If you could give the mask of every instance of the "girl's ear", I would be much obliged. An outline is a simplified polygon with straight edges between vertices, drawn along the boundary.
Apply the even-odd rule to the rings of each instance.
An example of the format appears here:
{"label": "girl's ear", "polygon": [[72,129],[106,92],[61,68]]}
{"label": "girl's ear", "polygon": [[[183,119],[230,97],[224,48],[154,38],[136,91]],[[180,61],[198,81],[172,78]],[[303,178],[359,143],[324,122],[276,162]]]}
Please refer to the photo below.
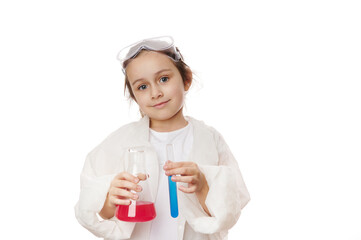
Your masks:
{"label": "girl's ear", "polygon": [[185,91],[188,91],[192,83],[193,74],[192,73],[191,69],[188,67],[186,67],[187,71],[186,73],[186,77],[185,86],[184,84]]}

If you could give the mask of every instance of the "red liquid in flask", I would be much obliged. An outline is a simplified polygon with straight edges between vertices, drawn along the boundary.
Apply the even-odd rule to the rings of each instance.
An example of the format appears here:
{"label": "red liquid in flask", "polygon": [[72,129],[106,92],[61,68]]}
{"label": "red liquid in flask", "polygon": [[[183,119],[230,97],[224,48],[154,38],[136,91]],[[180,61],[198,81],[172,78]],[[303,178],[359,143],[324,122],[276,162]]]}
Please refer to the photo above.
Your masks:
{"label": "red liquid in flask", "polygon": [[120,220],[130,222],[144,222],[152,220],[156,217],[155,207],[153,202],[141,201],[136,201],[136,203],[135,216],[129,217],[129,206],[131,205],[118,205],[116,208],[115,216]]}

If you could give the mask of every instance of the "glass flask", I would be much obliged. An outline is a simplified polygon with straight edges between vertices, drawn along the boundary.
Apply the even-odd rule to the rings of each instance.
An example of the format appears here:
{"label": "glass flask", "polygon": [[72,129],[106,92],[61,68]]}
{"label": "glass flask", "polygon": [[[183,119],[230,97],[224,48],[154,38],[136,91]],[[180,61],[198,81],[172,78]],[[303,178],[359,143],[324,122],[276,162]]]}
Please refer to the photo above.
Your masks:
{"label": "glass flask", "polygon": [[155,206],[152,200],[151,190],[149,185],[148,176],[146,169],[144,148],[132,148],[128,150],[128,166],[126,171],[131,174],[141,179],[145,177],[145,180],[140,180],[138,184],[142,187],[142,192],[136,192],[132,190],[130,191],[136,194],[140,197],[136,200],[131,200],[131,205],[117,205],[115,215],[119,220],[130,222],[144,222],[153,220],[156,216]]}

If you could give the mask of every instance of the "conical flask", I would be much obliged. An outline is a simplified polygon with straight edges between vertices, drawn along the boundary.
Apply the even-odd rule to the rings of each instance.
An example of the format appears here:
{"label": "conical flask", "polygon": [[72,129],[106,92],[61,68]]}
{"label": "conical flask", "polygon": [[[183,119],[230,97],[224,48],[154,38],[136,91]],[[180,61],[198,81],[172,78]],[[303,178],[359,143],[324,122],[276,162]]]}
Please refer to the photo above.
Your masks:
{"label": "conical flask", "polygon": [[148,176],[146,169],[144,148],[132,148],[128,150],[128,163],[127,172],[141,179],[145,178],[145,180],[141,180],[138,184],[143,188],[141,192],[130,191],[140,196],[137,200],[131,200],[131,205],[118,205],[116,209],[115,216],[120,220],[130,222],[144,222],[152,220],[156,217],[156,213],[154,204],[151,197],[151,190],[149,185]]}

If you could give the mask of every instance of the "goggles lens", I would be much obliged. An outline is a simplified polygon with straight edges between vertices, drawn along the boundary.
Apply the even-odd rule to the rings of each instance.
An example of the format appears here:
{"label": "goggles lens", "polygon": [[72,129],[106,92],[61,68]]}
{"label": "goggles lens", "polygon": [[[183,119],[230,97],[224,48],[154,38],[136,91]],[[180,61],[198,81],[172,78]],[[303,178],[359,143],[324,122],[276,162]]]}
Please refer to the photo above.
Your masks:
{"label": "goggles lens", "polygon": [[169,57],[175,61],[178,61],[182,58],[179,52],[174,45],[174,41],[172,37],[168,36],[164,36],[160,37],[145,39],[141,41],[134,43],[122,49],[118,54],[117,58],[121,63],[122,69],[125,74],[125,68],[124,63],[129,59],[136,57],[141,50],[160,51],[167,50],[172,54]]}

